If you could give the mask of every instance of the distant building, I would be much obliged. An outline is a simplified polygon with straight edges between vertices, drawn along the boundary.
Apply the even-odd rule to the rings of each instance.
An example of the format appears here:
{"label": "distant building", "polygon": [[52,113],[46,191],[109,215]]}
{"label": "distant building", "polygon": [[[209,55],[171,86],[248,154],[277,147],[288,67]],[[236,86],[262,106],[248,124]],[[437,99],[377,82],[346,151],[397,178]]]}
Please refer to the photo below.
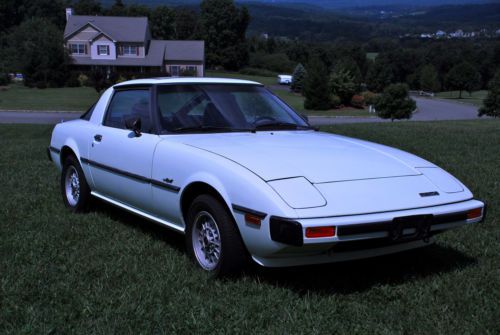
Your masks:
{"label": "distant building", "polygon": [[443,38],[447,36],[447,33],[445,31],[439,30],[435,33],[435,36],[438,38]]}
{"label": "distant building", "polygon": [[185,74],[203,77],[205,70],[205,48],[204,41],[182,41],[156,40],[152,39],[147,18],[143,17],[78,16],[73,14],[72,9],[66,9],[66,15],[67,21],[64,33],[64,42],[71,55],[74,67],[82,69],[90,69],[96,67],[101,67],[109,71],[150,72],[162,72],[174,76]]}

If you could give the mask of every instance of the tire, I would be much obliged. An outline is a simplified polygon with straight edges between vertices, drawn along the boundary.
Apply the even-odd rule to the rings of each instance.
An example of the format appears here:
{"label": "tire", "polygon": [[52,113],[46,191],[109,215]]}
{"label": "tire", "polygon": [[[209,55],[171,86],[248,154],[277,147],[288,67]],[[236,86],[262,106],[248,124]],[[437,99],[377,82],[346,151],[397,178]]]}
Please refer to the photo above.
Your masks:
{"label": "tire", "polygon": [[233,219],[221,202],[213,196],[205,194],[195,198],[188,211],[186,233],[186,245],[191,258],[195,264],[215,277],[225,277],[238,275],[240,273],[247,261],[247,253],[236,225]]}
{"label": "tire", "polygon": [[60,183],[64,205],[73,212],[84,212],[89,208],[90,200],[91,200],[90,189],[87,183],[82,169],[76,157],[71,155],[66,158],[63,164]]}

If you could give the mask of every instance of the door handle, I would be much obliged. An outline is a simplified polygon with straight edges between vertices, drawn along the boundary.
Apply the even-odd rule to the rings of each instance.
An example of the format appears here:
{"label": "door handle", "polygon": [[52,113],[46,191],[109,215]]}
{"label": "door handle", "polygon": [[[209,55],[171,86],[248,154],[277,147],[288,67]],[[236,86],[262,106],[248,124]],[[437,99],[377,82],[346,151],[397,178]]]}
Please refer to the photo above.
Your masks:
{"label": "door handle", "polygon": [[102,138],[102,135],[97,134],[95,135],[94,136],[94,140],[97,142],[101,142]]}

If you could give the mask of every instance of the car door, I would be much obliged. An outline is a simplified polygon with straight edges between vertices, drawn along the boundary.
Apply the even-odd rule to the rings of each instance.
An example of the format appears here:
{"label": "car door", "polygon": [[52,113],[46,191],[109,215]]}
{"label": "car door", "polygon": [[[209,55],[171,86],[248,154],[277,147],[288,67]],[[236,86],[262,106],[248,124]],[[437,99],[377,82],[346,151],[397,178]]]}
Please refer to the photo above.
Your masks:
{"label": "car door", "polygon": [[[96,130],[93,135],[89,156],[92,177],[95,185],[95,191],[101,195],[147,212],[151,210],[152,195],[150,179],[151,175],[151,167],[154,151],[161,139],[156,133],[152,120],[151,95],[151,88],[146,87],[142,88],[120,89],[115,91],[106,111],[102,124]],[[140,137],[132,131],[126,128],[125,120],[140,117],[142,125]]]}

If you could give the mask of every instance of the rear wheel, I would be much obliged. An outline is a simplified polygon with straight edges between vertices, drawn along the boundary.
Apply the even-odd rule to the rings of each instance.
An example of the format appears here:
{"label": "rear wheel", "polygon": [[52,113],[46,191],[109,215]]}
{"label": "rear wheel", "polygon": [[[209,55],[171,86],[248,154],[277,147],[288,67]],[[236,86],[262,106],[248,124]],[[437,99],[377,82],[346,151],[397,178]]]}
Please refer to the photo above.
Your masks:
{"label": "rear wheel", "polygon": [[196,265],[215,276],[228,276],[238,274],[246,263],[246,251],[233,219],[220,201],[211,195],[199,195],[192,203],[187,214],[186,242],[189,253]]}
{"label": "rear wheel", "polygon": [[66,207],[75,212],[80,212],[84,211],[88,208],[90,200],[90,189],[87,183],[82,169],[76,157],[72,156],[68,156],[64,161],[61,176],[61,190],[64,203]]}

